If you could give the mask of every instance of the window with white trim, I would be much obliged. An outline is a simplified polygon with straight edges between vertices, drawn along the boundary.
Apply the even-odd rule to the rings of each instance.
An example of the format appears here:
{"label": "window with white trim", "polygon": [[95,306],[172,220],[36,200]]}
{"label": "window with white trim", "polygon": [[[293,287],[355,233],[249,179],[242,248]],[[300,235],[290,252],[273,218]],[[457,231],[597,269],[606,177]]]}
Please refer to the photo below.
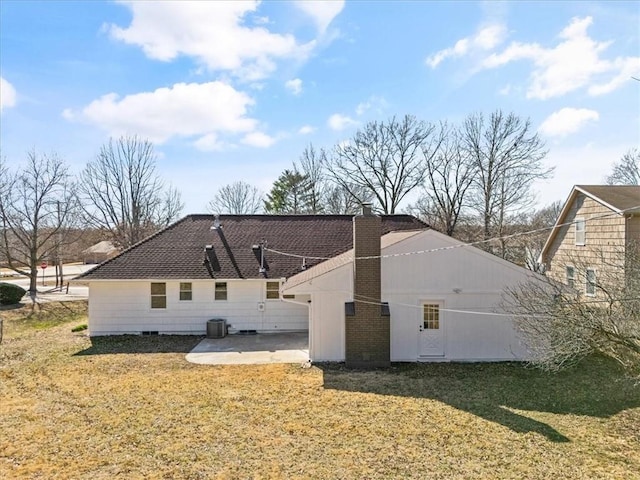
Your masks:
{"label": "window with white trim", "polygon": [[575,245],[581,246],[585,245],[586,235],[586,222],[584,218],[575,218]]}
{"label": "window with white trim", "polygon": [[585,278],[585,294],[589,296],[594,296],[596,292],[596,283],[597,285],[596,276],[596,271],[593,269],[586,269]]}
{"label": "window with white trim", "polygon": [[574,288],[575,286],[575,268],[572,266],[566,266],[566,283],[569,287]]}
{"label": "window with white trim", "polygon": [[280,287],[280,282],[276,281],[267,281],[266,284],[266,299],[279,299],[280,297],[279,293]]}
{"label": "window with white trim", "polygon": [[188,301],[192,300],[192,283],[190,282],[180,282],[180,284],[179,297],[180,301]]}
{"label": "window with white trim", "polygon": [[227,282],[215,282],[215,297],[214,295],[215,300],[227,300],[228,293],[227,286]]}
{"label": "window with white trim", "polygon": [[150,283],[151,305],[151,309],[166,309],[166,283]]}
{"label": "window with white trim", "polygon": [[423,304],[423,328],[426,330],[432,330],[439,329],[439,314],[440,304]]}

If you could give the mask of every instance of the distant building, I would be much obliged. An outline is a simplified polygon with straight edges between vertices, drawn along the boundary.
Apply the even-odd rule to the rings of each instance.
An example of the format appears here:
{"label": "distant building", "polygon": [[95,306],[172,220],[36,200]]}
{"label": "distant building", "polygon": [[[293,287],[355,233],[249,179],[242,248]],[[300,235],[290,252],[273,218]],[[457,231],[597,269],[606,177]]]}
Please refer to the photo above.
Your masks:
{"label": "distant building", "polygon": [[101,263],[117,255],[119,251],[111,241],[102,241],[82,251],[83,264],[96,264]]}

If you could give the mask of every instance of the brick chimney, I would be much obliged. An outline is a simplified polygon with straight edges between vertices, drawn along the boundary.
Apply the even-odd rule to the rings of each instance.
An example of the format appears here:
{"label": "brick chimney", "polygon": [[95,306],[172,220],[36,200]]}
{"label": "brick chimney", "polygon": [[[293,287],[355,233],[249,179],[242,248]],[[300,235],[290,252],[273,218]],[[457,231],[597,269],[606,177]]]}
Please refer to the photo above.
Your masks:
{"label": "brick chimney", "polygon": [[[381,303],[381,261],[380,256],[381,218],[373,214],[370,204],[363,204],[362,214],[353,218],[354,269],[353,273],[354,283],[353,288],[354,302],[347,303],[345,307],[345,352],[346,366],[354,368],[365,368],[388,367],[390,363],[390,318],[387,309]],[[363,257],[375,257],[361,259]]]}

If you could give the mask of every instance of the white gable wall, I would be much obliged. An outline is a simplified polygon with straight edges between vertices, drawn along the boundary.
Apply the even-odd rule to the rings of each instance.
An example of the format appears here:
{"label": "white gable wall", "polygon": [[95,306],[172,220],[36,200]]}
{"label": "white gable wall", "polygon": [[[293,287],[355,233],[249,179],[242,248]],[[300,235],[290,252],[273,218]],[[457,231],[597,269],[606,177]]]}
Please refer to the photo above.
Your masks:
{"label": "white gable wall", "polygon": [[[214,280],[160,280],[102,281],[91,281],[89,288],[89,331],[92,336],[130,333],[134,334],[149,331],[167,334],[204,334],[206,330],[206,321],[212,318],[225,318],[231,330],[286,331],[303,331],[308,329],[308,310],[306,305],[298,305],[277,300],[266,299],[266,282],[261,280],[227,280],[228,300],[214,300]],[[152,282],[166,282],[167,309],[151,309],[150,286]],[[179,301],[179,282],[192,282],[192,301]]]}
{"label": "white gable wall", "polygon": [[310,333],[309,354],[312,361],[343,361],[345,357],[345,303],[352,300],[352,269],[350,264],[333,271],[327,275],[314,279],[313,284],[315,289],[311,295],[311,301],[309,315],[309,327]]}
{"label": "white gable wall", "polygon": [[[415,360],[418,356],[419,327],[422,322],[422,302],[442,301],[441,322],[444,338],[444,358],[451,360],[494,360],[521,359],[526,355],[513,329],[511,317],[487,314],[498,312],[504,289],[509,286],[514,286],[531,278],[531,272],[473,247],[445,248],[459,245],[458,241],[429,229],[423,233],[391,246],[384,251],[383,255],[438,249],[442,250],[411,255],[384,258],[382,264],[383,301],[390,302],[392,328],[391,347],[392,360]],[[483,313],[462,313],[449,310],[460,310]]]}
{"label": "white gable wall", "polygon": [[[465,247],[420,254],[382,258],[382,301],[390,302],[391,320],[391,361],[439,360],[513,360],[525,358],[526,354],[513,329],[511,318],[498,315],[481,315],[448,311],[453,310],[465,310],[492,314],[498,310],[504,288],[526,281],[531,276],[531,272],[472,247]],[[310,293],[312,300],[310,316],[310,358],[315,361],[344,361],[344,303],[352,300],[352,264],[347,264],[286,291],[288,293]],[[441,326],[444,337],[444,356],[420,358],[419,353],[420,326],[422,322],[422,303],[435,301],[444,303],[441,313]],[[459,244],[456,240],[431,230],[428,230],[384,249],[382,255],[436,249]]]}

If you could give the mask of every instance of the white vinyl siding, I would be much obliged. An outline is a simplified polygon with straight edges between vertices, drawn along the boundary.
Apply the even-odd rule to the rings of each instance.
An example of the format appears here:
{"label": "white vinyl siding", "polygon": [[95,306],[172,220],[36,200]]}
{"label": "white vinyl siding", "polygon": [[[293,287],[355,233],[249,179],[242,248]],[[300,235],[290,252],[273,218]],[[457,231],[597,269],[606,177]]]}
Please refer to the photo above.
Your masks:
{"label": "white vinyl siding", "polygon": [[[165,284],[166,308],[150,309],[150,287],[148,281],[90,281],[89,286],[89,330],[91,335],[136,334],[147,331],[156,331],[162,334],[189,334],[198,335],[206,333],[206,321],[213,318],[224,318],[231,331],[254,330],[261,332],[290,331],[304,331],[308,329],[308,304],[300,305],[287,302],[264,302],[265,280],[227,280],[228,297],[227,301],[214,301],[215,282],[211,280],[192,280],[192,301],[179,301],[180,284],[185,281],[177,281],[156,282]],[[258,307],[261,302],[265,307],[261,312]]]}
{"label": "white vinyl siding", "polygon": [[[432,230],[427,230],[383,250],[382,255],[390,255],[382,259],[382,299],[390,303],[391,361],[415,361],[420,357],[418,337],[424,321],[424,304],[439,304],[438,321],[444,344],[444,356],[437,360],[518,360],[527,358],[527,353],[516,333],[510,318],[500,315],[504,289],[531,279],[531,272],[476,248],[447,248],[458,244],[456,240]],[[345,353],[345,302],[352,301],[353,269],[351,264],[345,264],[303,283],[288,288],[285,282],[283,294],[310,295],[310,356],[313,361],[343,361]],[[430,255],[399,255],[403,253],[435,249]],[[464,311],[481,312],[480,316],[468,314]]]}

